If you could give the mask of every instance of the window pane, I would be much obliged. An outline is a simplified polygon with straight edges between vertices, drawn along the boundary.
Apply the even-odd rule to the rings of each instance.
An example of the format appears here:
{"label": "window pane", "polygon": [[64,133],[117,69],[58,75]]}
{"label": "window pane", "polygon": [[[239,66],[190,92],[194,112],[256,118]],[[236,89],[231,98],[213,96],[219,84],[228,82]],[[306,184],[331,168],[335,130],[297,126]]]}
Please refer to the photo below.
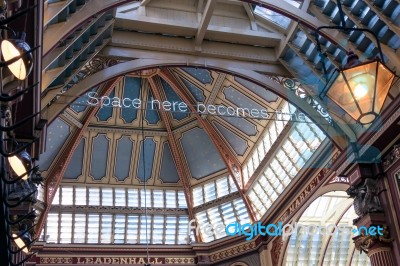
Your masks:
{"label": "window pane", "polygon": [[152,206],[151,195],[151,190],[146,190],[146,193],[144,189],[140,189],[140,206],[143,207],[148,207]]}
{"label": "window pane", "polygon": [[102,206],[113,206],[113,192],[112,188],[102,188]]}
{"label": "window pane", "polygon": [[100,204],[100,192],[99,188],[96,188],[92,187],[90,188],[89,189],[89,205],[94,206],[99,206]]}
{"label": "window pane", "polygon": [[61,218],[60,235],[60,243],[71,243],[72,229],[72,214],[67,214],[63,213],[65,214],[61,214]]}
{"label": "window pane", "polygon": [[127,228],[126,235],[127,233],[126,239],[127,237],[126,242],[129,244],[136,244],[138,241],[138,222],[139,218],[138,215],[128,215],[127,220]]}
{"label": "window pane", "polygon": [[166,207],[169,208],[175,208],[177,207],[176,200],[176,191],[173,191],[169,190],[167,191],[166,192]]}
{"label": "window pane", "polygon": [[124,188],[115,188],[114,192],[115,202],[115,206],[126,206],[126,192]]}
{"label": "window pane", "polygon": [[75,205],[86,205],[86,187],[75,187]]}
{"label": "window pane", "polygon": [[164,208],[164,192],[161,190],[154,190],[153,194],[154,200],[154,207],[157,208]]}
{"label": "window pane", "polygon": [[128,206],[131,207],[137,207],[139,206],[139,202],[138,191],[137,189],[128,189]]}
{"label": "window pane", "polygon": [[125,223],[126,219],[125,215],[119,215],[119,214],[115,216],[114,229],[114,243],[119,244],[123,244],[125,241]]}
{"label": "window pane", "polygon": [[49,213],[48,217],[47,218],[47,233],[46,238],[48,243],[58,243],[58,238],[59,218],[59,214],[57,213]]}
{"label": "window pane", "polygon": [[85,243],[86,229],[86,214],[75,214],[74,229],[73,243]]}
{"label": "window pane", "polygon": [[112,221],[112,215],[108,214],[103,214],[101,218],[102,218],[101,223],[102,221],[101,232],[101,240],[100,238],[101,243],[111,243]]}
{"label": "window pane", "polygon": [[73,187],[62,187],[61,190],[61,205],[73,205]]}
{"label": "window pane", "polygon": [[88,217],[88,228],[87,243],[98,243],[99,241],[99,215],[97,214],[89,214]]}

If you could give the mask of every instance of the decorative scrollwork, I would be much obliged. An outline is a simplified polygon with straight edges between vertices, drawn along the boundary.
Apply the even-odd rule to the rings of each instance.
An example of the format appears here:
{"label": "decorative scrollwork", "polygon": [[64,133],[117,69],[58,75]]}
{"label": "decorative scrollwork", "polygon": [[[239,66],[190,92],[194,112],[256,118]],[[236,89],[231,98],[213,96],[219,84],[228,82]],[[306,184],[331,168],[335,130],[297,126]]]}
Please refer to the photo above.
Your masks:
{"label": "decorative scrollwork", "polygon": [[294,92],[295,95],[302,99],[306,100],[307,103],[312,107],[318,111],[324,119],[328,121],[329,124],[332,124],[332,119],[327,110],[320,105],[311,95],[309,95],[300,82],[295,80],[295,79],[285,77],[275,76],[271,76],[267,75],[267,77],[271,79],[280,84],[286,88]]}
{"label": "decorative scrollwork", "polygon": [[383,161],[383,168],[386,170],[397,161],[400,159],[400,145],[394,145],[393,148],[393,150],[387,155]]}
{"label": "decorative scrollwork", "polygon": [[122,61],[111,58],[96,56],[98,57],[95,57],[91,60],[87,62],[75,76],[64,86],[63,91],[64,92],[66,91],[79,82],[89,76],[99,71],[109,67],[113,66],[122,62],[124,61]]}
{"label": "decorative scrollwork", "polygon": [[363,231],[360,235],[353,238],[355,244],[355,248],[361,252],[359,253],[363,252],[368,253],[368,252],[375,244],[382,243],[389,243],[393,241],[393,240],[390,236],[389,231],[387,225],[383,225],[383,235],[366,235]]}

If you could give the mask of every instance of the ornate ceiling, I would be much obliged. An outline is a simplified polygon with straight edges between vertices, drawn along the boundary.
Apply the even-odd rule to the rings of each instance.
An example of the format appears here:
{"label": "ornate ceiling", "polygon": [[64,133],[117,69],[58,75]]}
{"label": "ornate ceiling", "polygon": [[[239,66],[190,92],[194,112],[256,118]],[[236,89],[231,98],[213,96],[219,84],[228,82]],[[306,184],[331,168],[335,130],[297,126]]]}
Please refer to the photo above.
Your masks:
{"label": "ornate ceiling", "polygon": [[[346,134],[350,139],[366,130],[351,122],[351,117],[338,113],[334,118],[342,119],[351,125],[336,124],[321,106],[310,98],[319,93],[324,84],[321,59],[316,47],[312,28],[329,23],[339,24],[337,10],[333,1],[237,1],[231,0],[209,1],[149,0],[139,1],[75,1],[47,1],[44,16],[42,107],[44,116],[48,118],[46,149],[38,162],[47,185],[43,198],[45,204],[39,226],[44,227],[45,214],[50,213],[42,238],[51,242],[72,243],[130,243],[129,238],[140,244],[151,238],[154,244],[187,244],[193,241],[207,242],[226,236],[215,234],[209,237],[202,230],[199,236],[186,237],[187,222],[195,217],[200,224],[235,221],[255,221],[276,210],[280,200],[296,183],[308,178],[304,173],[330,141],[328,135],[339,146],[345,147],[340,135]],[[399,50],[400,45],[398,0],[370,1],[344,1],[347,24],[351,26],[365,26],[378,32],[390,67],[400,69]],[[352,32],[346,37],[340,31],[320,39],[327,54],[327,64],[329,72],[343,63],[346,49],[352,49],[364,59],[373,57],[378,53],[369,36]],[[138,108],[119,106],[90,106],[94,96],[136,99],[142,103]],[[170,223],[170,229],[159,229],[163,239],[133,231],[127,224],[144,224],[149,219],[152,228]],[[259,119],[249,116],[225,115],[229,108],[236,111],[244,108],[270,111],[270,119]],[[304,111],[310,118],[297,122],[278,118],[276,111],[299,114]],[[196,112],[199,104],[221,106],[223,112]],[[78,223],[72,225],[72,221],[97,224],[94,231],[77,232]],[[177,104],[174,112],[159,110],[151,104],[166,102]],[[108,230],[116,220],[120,226],[113,229],[114,235],[101,237],[99,232]],[[399,94],[398,88],[391,90],[386,106]],[[63,220],[67,223],[63,228],[69,228],[65,234],[58,229]],[[179,111],[179,102],[187,105],[186,112]],[[336,46],[332,41],[339,38],[347,41]],[[128,231],[137,235],[130,237],[123,235]],[[288,105],[287,100],[297,106]]]}

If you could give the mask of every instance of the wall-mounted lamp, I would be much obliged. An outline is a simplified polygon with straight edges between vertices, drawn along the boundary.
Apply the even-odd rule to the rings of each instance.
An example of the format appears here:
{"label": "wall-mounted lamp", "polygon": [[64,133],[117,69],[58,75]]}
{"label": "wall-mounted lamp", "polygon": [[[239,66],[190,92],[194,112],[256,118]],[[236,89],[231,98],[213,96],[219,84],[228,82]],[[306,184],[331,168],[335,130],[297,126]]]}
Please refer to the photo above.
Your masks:
{"label": "wall-mounted lamp", "polygon": [[29,172],[32,168],[32,159],[30,155],[25,151],[23,151],[13,156],[9,157],[8,156],[8,161],[11,168],[17,176],[22,176],[23,181],[28,179]]}
{"label": "wall-mounted lamp", "polygon": [[1,53],[3,57],[6,62],[11,60],[18,57],[17,61],[7,65],[8,68],[15,77],[20,80],[24,80],[29,74],[32,69],[33,65],[33,59],[32,50],[29,45],[25,41],[25,34],[23,31],[20,38],[16,38],[15,33],[13,39],[8,39],[2,40],[0,47],[1,47]]}
{"label": "wall-mounted lamp", "polygon": [[342,68],[336,69],[328,79],[327,77],[327,83],[320,96],[323,100],[327,96],[354,119],[354,120],[363,125],[370,124],[378,117],[389,91],[394,82],[396,76],[394,72],[389,69],[384,63],[384,59],[379,40],[375,33],[369,29],[357,28],[351,28],[345,27],[345,22],[340,0],[336,0],[341,20],[342,26],[324,26],[317,28],[315,36],[317,44],[317,48],[321,55],[324,73],[327,75],[324,59],[325,57],[321,50],[321,45],[319,39],[321,29],[330,29],[341,30],[346,32],[355,31],[367,32],[373,35],[376,40],[376,45],[378,49],[380,58],[375,59],[367,62],[360,62],[357,55],[352,52],[348,52],[347,64]]}
{"label": "wall-mounted lamp", "polygon": [[13,233],[12,236],[17,247],[23,251],[24,253],[28,253],[29,252],[29,248],[28,247],[31,243],[32,242],[32,238],[30,234],[27,232],[20,232],[18,233]]}
{"label": "wall-mounted lamp", "polygon": [[5,26],[0,26],[0,29],[11,32],[12,38],[6,38],[1,41],[0,47],[1,53],[5,61],[0,62],[0,66],[7,66],[8,68],[15,77],[20,80],[24,80],[31,71],[33,67],[33,57],[32,52],[39,47],[31,49],[29,45],[24,41],[26,36],[25,32],[21,32],[19,38],[13,30]]}
{"label": "wall-mounted lamp", "polygon": [[[5,219],[4,228],[6,234],[0,234],[0,245],[5,249],[0,249],[1,265],[22,265],[32,257],[32,253],[25,256],[21,253],[29,253],[30,247],[35,242],[35,219],[41,207],[36,205],[38,193],[38,186],[43,179],[29,154],[31,145],[38,140],[35,133],[31,140],[18,143],[14,131],[37,116],[41,112],[29,115],[17,122],[11,119],[11,110],[21,99],[20,97],[36,88],[40,81],[23,89],[21,85],[36,80],[36,76],[23,83],[18,82],[17,92],[11,95],[6,93],[3,89],[3,82],[0,82],[0,215]],[[23,10],[19,10],[8,16],[11,10],[7,8],[7,1],[0,0],[0,51],[1,55],[0,68],[7,68],[17,80],[26,80],[33,69],[33,53],[39,46],[32,48],[25,42],[25,33],[17,34],[7,26],[23,16],[30,16],[40,14],[35,12],[34,7],[43,8],[39,5],[30,6]],[[33,97],[35,105],[40,104]],[[35,40],[36,44],[40,39],[40,35]],[[2,71],[0,71],[0,81],[2,80]],[[30,1],[25,1],[28,6]],[[31,93],[35,95],[40,92]],[[27,31],[26,27],[22,30]],[[21,255],[13,256],[20,253]]]}

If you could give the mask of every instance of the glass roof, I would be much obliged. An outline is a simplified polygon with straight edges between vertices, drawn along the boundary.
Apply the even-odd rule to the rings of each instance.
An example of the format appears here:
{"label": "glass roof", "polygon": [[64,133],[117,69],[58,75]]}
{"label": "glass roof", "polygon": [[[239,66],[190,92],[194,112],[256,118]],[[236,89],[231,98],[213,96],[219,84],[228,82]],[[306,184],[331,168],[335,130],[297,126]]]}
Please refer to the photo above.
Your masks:
{"label": "glass roof", "polygon": [[[161,112],[150,108],[150,100],[184,102],[189,106],[198,103],[239,109],[248,106],[265,109],[270,112],[296,113],[300,111],[272,92],[239,77],[215,70],[187,66],[183,67],[165,67],[131,72],[122,77],[104,96],[137,98],[147,103],[135,110],[130,109],[105,107],[92,114],[85,103],[88,97],[84,95],[68,106],[48,127],[46,152],[40,158],[39,165],[44,177],[56,173],[58,159],[68,147],[77,147],[70,155],[71,159],[53,202],[41,238],[50,243],[121,244],[156,244],[183,245],[193,243],[209,242],[226,237],[224,232],[206,232],[205,225],[254,222],[248,210],[254,211],[256,220],[265,218],[276,201],[294,181],[301,178],[302,168],[310,166],[328,141],[323,131],[308,118],[302,123],[273,118],[268,120],[206,114],[196,115],[192,112]],[[179,1],[173,5],[165,5],[163,1],[149,1],[145,11],[135,3],[105,13],[69,31],[70,36],[55,36],[51,31],[73,18],[76,10],[67,3],[64,11],[45,21],[43,83],[46,107],[56,103],[61,94],[73,89],[82,80],[106,67],[138,58],[145,59],[153,53],[167,58],[189,56],[224,60],[239,68],[254,67],[253,71],[277,78],[284,76],[297,78],[293,84],[301,84],[316,93],[323,84],[321,58],[314,43],[314,35],[299,24],[292,23],[293,31],[289,31],[292,20],[271,10],[238,1],[218,1],[209,23],[200,23],[199,17],[205,9],[206,1]],[[368,259],[354,251],[350,235],[335,235],[324,244],[327,239],[317,234],[311,237],[300,231],[291,237],[286,255],[286,265],[311,265],[319,263],[324,247],[324,265],[345,265],[351,257],[353,265],[367,265]],[[364,26],[378,33],[391,66],[396,66],[396,50],[400,47],[399,30],[400,7],[395,0],[375,1],[374,6],[359,0],[343,1],[348,10],[345,15],[346,25],[359,27]],[[338,192],[321,196],[303,213],[299,223],[325,224],[329,222],[348,224],[355,215],[352,209],[343,209],[344,217],[338,221],[332,220],[347,197]],[[301,1],[283,0],[297,8],[309,3],[306,12],[325,24],[340,24],[335,1]],[[340,44],[355,51],[363,58],[376,57],[377,50],[369,35],[351,32]],[[341,65],[345,57],[345,50],[320,37],[323,47],[326,51],[328,72]],[[305,99],[328,120],[326,111],[312,101],[306,90],[295,85],[292,92]],[[199,225],[199,233],[188,233],[188,224],[193,217]],[[233,161],[240,174],[230,173],[229,160]],[[104,86],[100,85],[89,89],[94,93],[103,93]],[[40,200],[46,201],[45,190],[41,190]],[[79,140],[72,140],[77,131],[81,136]],[[246,206],[243,197],[249,198],[250,206]],[[77,1],[82,6],[86,1]]]}
{"label": "glass roof", "polygon": [[[263,7],[257,6],[255,6],[254,13],[257,15],[259,15],[269,21],[272,22],[285,29],[287,29],[289,25],[292,20],[290,18],[283,16],[282,15],[271,10]],[[282,0],[298,8],[300,7],[303,1],[287,0]]]}
{"label": "glass roof", "polygon": [[[369,258],[365,253],[361,254],[356,250],[352,239],[354,236],[351,231],[354,227],[351,221],[357,216],[352,205],[352,199],[349,199],[346,193],[341,191],[327,193],[316,199],[303,213],[297,223],[299,227],[290,237],[284,260],[284,265],[302,265],[309,266],[321,264],[324,265],[337,265],[341,266],[350,265],[371,265]],[[303,226],[309,226],[311,225],[317,225],[325,227],[335,225],[339,228],[344,228],[348,230],[336,230],[326,235],[323,230],[317,230],[313,227],[309,231]]]}

